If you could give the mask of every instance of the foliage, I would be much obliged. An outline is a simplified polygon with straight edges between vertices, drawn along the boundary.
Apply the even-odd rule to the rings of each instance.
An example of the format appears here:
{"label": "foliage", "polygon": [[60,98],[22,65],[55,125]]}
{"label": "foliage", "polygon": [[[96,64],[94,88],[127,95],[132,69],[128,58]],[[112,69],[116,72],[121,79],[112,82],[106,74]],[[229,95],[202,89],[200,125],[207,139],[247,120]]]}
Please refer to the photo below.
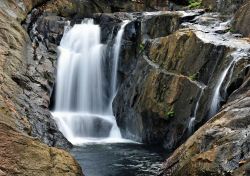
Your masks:
{"label": "foliage", "polygon": [[189,79],[192,79],[190,80],[194,81],[198,79],[198,74],[196,73],[191,75],[190,74]]}
{"label": "foliage", "polygon": [[145,46],[142,42],[139,46],[140,52],[142,52],[145,48]]}
{"label": "foliage", "polygon": [[199,8],[201,7],[201,0],[189,0],[189,7],[190,9]]}
{"label": "foliage", "polygon": [[167,118],[171,118],[175,116],[175,113],[172,107],[171,109],[166,112],[166,114]]}
{"label": "foliage", "polygon": [[231,33],[236,33],[236,30],[231,27],[229,30]]}

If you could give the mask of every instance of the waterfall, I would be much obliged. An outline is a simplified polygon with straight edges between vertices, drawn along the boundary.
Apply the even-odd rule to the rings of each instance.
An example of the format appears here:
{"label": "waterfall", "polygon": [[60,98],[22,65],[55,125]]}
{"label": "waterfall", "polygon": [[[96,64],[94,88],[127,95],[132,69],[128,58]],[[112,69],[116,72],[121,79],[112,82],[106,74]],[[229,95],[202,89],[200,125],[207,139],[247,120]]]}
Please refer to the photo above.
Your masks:
{"label": "waterfall", "polygon": [[230,72],[229,78],[230,76],[229,81],[230,81],[235,64],[242,58],[247,55],[241,50],[237,50],[231,54],[232,58],[228,65],[222,73],[218,80],[217,84],[216,84],[212,98],[211,104],[209,112],[209,118],[210,118],[215,115],[218,111],[220,107],[220,102],[222,101],[222,97],[220,93],[221,88],[225,79]]}
{"label": "waterfall", "polygon": [[188,125],[188,135],[191,136],[194,131],[194,129],[196,117],[191,117]]}
{"label": "waterfall", "polygon": [[119,60],[119,56],[121,47],[121,43],[123,35],[125,28],[125,26],[130,22],[127,20],[123,22],[120,29],[117,34],[115,41],[115,43],[113,47],[113,58],[112,62],[111,81],[111,90],[110,94],[111,98],[109,106],[110,106],[110,110],[112,111],[112,103],[114,98],[115,98],[117,91],[117,73]]}
{"label": "waterfall", "polygon": [[113,49],[114,52],[113,57],[113,65],[112,74],[111,91],[111,95],[114,97],[116,93],[117,89],[117,73],[119,58],[120,51],[122,38],[124,32],[125,26],[130,22],[126,20],[127,21],[124,21],[119,31],[118,32]]}
{"label": "waterfall", "polygon": [[[65,32],[59,47],[59,56],[57,76],[55,111],[52,113],[57,123],[60,130],[69,141],[73,144],[79,144],[87,142],[97,142],[104,141],[117,142],[121,141],[121,135],[111,108],[109,107],[109,103],[114,97],[114,93],[109,98],[111,100],[107,100],[107,96],[105,90],[107,83],[105,83],[104,72],[105,46],[101,42],[101,30],[99,26],[94,24],[93,19],[87,19],[81,24],[77,24],[70,28],[65,26]],[[112,69],[113,76],[111,82],[108,86],[114,92],[116,91],[117,68],[122,37],[127,21],[121,27],[116,38],[114,49],[114,59]]]}
{"label": "waterfall", "polygon": [[194,110],[190,118],[190,120],[188,126],[188,134],[191,135],[194,131],[194,127],[197,114],[197,112],[199,107],[200,101],[204,91],[205,87],[204,85],[201,85],[199,86],[201,90],[198,96],[198,98],[196,102]]}

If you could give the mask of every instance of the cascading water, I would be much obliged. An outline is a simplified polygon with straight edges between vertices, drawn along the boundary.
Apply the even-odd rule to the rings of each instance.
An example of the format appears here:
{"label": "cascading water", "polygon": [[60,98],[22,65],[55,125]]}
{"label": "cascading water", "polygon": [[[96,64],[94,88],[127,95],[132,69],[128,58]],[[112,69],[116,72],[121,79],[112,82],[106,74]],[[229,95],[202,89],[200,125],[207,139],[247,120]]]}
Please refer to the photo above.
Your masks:
{"label": "cascading water", "polygon": [[191,116],[188,127],[188,134],[191,135],[194,131],[194,127],[197,114],[198,109],[200,104],[200,101],[204,91],[205,87],[204,85],[201,85],[199,86],[201,90],[199,94],[198,98],[196,102],[195,108]]}
{"label": "cascading water", "polygon": [[117,73],[119,60],[119,56],[121,47],[121,43],[123,35],[125,28],[125,26],[130,22],[127,20],[123,22],[120,29],[117,34],[115,41],[115,43],[113,47],[113,61],[112,66],[111,85],[111,89],[110,96],[111,94],[110,105],[110,111],[112,111],[112,103],[114,98],[115,98],[117,91]]}
{"label": "cascading water", "polygon": [[[222,101],[222,97],[220,93],[221,88],[225,79],[230,71],[231,72],[232,72],[236,63],[245,56],[246,56],[245,52],[244,52],[241,50],[237,50],[231,54],[232,58],[232,59],[229,63],[225,70],[222,73],[215,87],[215,89],[213,95],[211,104],[209,114],[209,118],[215,115],[218,111],[220,107],[220,102]],[[231,77],[232,75],[233,74],[228,75]],[[230,78],[229,79],[230,81]]]}
{"label": "cascading water", "polygon": [[[109,102],[113,100],[114,93],[110,97],[108,101],[105,94],[105,82],[103,70],[105,48],[100,39],[100,27],[94,24],[93,20],[89,19],[80,24],[76,24],[72,28],[66,27],[65,29],[65,33],[61,41],[59,48],[60,53],[59,57],[57,78],[55,111],[53,115],[61,131],[70,142],[74,144],[78,144],[88,142],[117,142],[121,141],[121,135],[111,108],[109,106]],[[122,26],[118,33],[114,49],[114,64],[112,72],[114,76],[111,81],[110,87],[113,92],[116,92],[116,74],[122,37],[127,21]]]}

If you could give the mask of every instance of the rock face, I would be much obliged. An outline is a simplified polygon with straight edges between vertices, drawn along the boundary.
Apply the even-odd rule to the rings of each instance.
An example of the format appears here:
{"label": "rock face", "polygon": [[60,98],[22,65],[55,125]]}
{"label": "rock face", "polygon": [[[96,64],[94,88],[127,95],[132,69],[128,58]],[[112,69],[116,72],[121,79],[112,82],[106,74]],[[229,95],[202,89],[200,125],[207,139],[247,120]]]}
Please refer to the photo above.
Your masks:
{"label": "rock face", "polygon": [[[155,15],[158,13],[152,13],[152,15],[145,15],[143,19],[142,20],[141,28],[142,34],[143,39],[150,39],[154,38],[161,37],[168,35],[172,33],[178,29],[182,19],[181,16],[181,14],[177,12],[178,13],[172,12],[173,13],[167,12],[164,13],[160,15]],[[158,26],[154,26],[151,24],[159,24]]]}
{"label": "rock face", "polygon": [[[0,125],[3,126],[2,136],[4,152],[0,155],[3,166],[1,169],[3,173],[8,175],[17,174],[21,174],[33,175],[33,170],[37,170],[40,175],[81,175],[81,170],[75,160],[66,153],[55,148],[51,148],[39,142],[40,141],[50,146],[54,146],[62,148],[68,148],[72,146],[63,136],[59,131],[48,109],[49,108],[55,80],[56,60],[57,44],[58,46],[64,31],[64,27],[69,19],[74,23],[80,21],[82,17],[87,17],[98,12],[133,11],[141,11],[147,9],[155,10],[154,6],[158,5],[156,1],[141,2],[125,1],[108,1],[104,0],[100,1],[84,2],[77,0],[71,1],[65,0],[61,1],[55,0],[51,1],[45,0],[34,0],[12,1],[5,0],[0,2],[0,23],[2,27],[0,29],[0,101]],[[32,159],[45,161],[34,167]],[[14,145],[15,139],[25,141],[18,145]],[[26,156],[33,153],[35,157],[30,159]],[[11,140],[7,140],[7,135],[12,135]],[[29,137],[28,136],[37,137],[39,141]],[[8,152],[13,155],[9,156],[4,154]],[[12,159],[15,164],[10,167]],[[21,155],[21,150],[23,150],[25,155]],[[31,150],[25,146],[30,145]],[[7,146],[12,144],[13,148]],[[113,24],[118,26],[117,22]]]}
{"label": "rock face", "polygon": [[59,176],[63,175],[68,176],[81,176],[82,174],[80,166],[76,162],[71,155],[64,151],[42,144],[36,139],[21,134],[17,131],[8,125],[1,123],[0,126],[0,132],[1,148],[0,155],[1,163],[0,174],[4,176],[5,175],[32,175],[47,176],[51,175]]}
{"label": "rock face", "polygon": [[249,1],[247,0],[202,0],[202,6],[209,9],[210,10],[219,12],[225,14],[230,15],[234,13],[243,3]]}
{"label": "rock face", "polygon": [[66,17],[79,18],[93,15],[93,13],[104,13],[125,12],[134,12],[149,11],[153,11],[164,8],[166,9],[168,5],[168,3],[164,0],[146,0],[142,1],[128,0],[97,0],[88,1],[72,0],[52,0],[47,3],[44,7],[45,12],[49,12],[48,13],[52,12],[59,16]]}
{"label": "rock face", "polygon": [[[99,14],[103,12],[156,10],[159,6],[164,7],[165,1],[147,1],[143,2],[107,0],[98,1],[62,0],[32,0],[12,1],[2,0],[0,4],[0,129],[1,148],[0,155],[1,162],[0,175],[82,175],[80,168],[74,159],[66,152],[49,146],[67,148],[72,146],[59,131],[48,109],[51,103],[55,78],[57,46],[63,34],[67,20],[71,20],[71,24],[81,22],[83,17],[92,17],[101,25],[103,37],[102,41],[107,42],[110,31],[117,33],[119,25],[124,18],[133,21],[127,25],[123,39],[119,69],[120,88],[118,92],[113,105],[118,124],[124,137],[145,143],[161,145],[169,150],[173,150],[187,139],[194,131],[215,114],[211,112],[211,105],[218,87],[218,107],[224,105],[221,111],[196,132],[188,141],[178,148],[164,164],[162,175],[227,175],[247,175],[249,168],[249,102],[249,43],[245,40],[236,38],[229,32],[230,28],[225,21],[221,21],[217,14],[205,14],[201,11],[190,12],[132,13]],[[243,1],[218,1],[203,0],[203,6],[228,14],[235,10]],[[249,36],[248,25],[249,17],[247,4],[236,14],[233,28],[245,36]]]}
{"label": "rock face", "polygon": [[244,35],[242,36],[249,37],[250,37],[250,28],[249,30],[250,22],[250,9],[249,11],[250,6],[250,2],[249,1],[245,3],[236,13],[234,17],[233,28],[236,31],[234,32],[238,32],[242,34]]}
{"label": "rock face", "polygon": [[220,112],[196,132],[187,142],[177,149],[171,157],[167,159],[164,165],[164,175],[241,175],[250,175],[249,160],[249,118],[249,76],[240,88],[229,97],[228,103],[224,106]]}
{"label": "rock face", "polygon": [[[41,5],[47,1],[29,1],[31,0],[17,2],[4,0],[0,2],[0,97],[0,127],[1,149],[0,156],[1,162],[0,175],[82,175],[81,169],[77,163],[67,152],[54,148],[49,147],[41,142],[45,143],[51,146],[55,146],[68,149],[71,145],[63,136],[59,131],[48,109],[50,101],[50,96],[54,82],[55,62],[55,53],[51,54],[46,47],[42,44],[38,46],[35,42],[32,43],[27,33],[21,25],[27,16],[34,6]],[[36,139],[28,136],[38,137]]]}
{"label": "rock face", "polygon": [[[152,144],[160,144],[169,150],[173,150],[190,135],[190,121],[195,115],[195,122],[191,125],[198,126],[210,116],[210,107],[214,90],[215,90],[222,72],[233,58],[233,54],[238,48],[250,47],[247,42],[235,39],[227,38],[232,42],[226,42],[219,37],[222,36],[227,37],[227,32],[229,27],[219,28],[214,27],[214,24],[219,23],[218,18],[198,12],[188,14],[176,13],[157,13],[146,14],[140,19],[141,23],[141,31],[137,40],[137,49],[133,51],[134,55],[129,55],[126,49],[122,51],[122,57],[119,70],[121,75],[122,83],[114,102],[114,109],[118,124],[124,137]],[[237,77],[235,72],[235,78],[233,76],[221,86],[221,93],[223,97],[228,93],[229,95],[242,84],[242,79],[243,75]],[[130,39],[126,37],[130,30],[128,25],[124,40],[124,49]],[[193,19],[197,15],[195,22],[197,25],[185,22]],[[154,29],[154,26],[165,26],[164,29],[158,27]],[[238,70],[245,68],[243,63]],[[173,24],[171,28],[164,24]],[[234,42],[239,44],[230,44]],[[177,29],[183,27],[185,29]]]}
{"label": "rock face", "polygon": [[2,42],[1,46],[2,48],[2,63],[1,68],[3,79],[1,89],[1,94],[4,100],[2,106],[4,107],[11,107],[15,114],[11,116],[18,120],[16,121],[18,129],[30,135],[38,137],[44,142],[52,146],[68,147],[71,146],[58,130],[54,121],[53,121],[48,109],[54,78],[55,64],[54,66],[55,55],[52,57],[42,45],[38,46],[32,45],[26,32],[17,21],[11,22],[14,19],[3,13],[1,20],[4,27],[1,32]]}
{"label": "rock face", "polygon": [[[249,124],[249,74],[250,45],[247,39],[235,39],[227,32],[227,27],[222,30],[211,24],[213,20],[205,14],[198,18],[195,25],[186,24],[183,26],[191,28],[191,35],[180,35],[182,32],[186,33],[188,29],[182,29],[169,36],[163,38],[170,38],[175,35],[185,36],[181,44],[176,45],[161,38],[156,42],[151,43],[149,48],[154,48],[155,52],[149,51],[149,59],[165,70],[189,76],[188,72],[197,73],[195,80],[202,83],[206,86],[201,97],[197,111],[195,121],[197,127],[201,124],[206,123],[195,132],[186,142],[176,149],[172,155],[165,161],[161,175],[179,175],[177,176],[188,175],[250,175],[250,170],[249,159],[250,155],[249,150],[249,137],[250,133]],[[211,105],[213,101],[215,93],[220,84],[219,95],[219,106],[223,105],[217,114],[211,114]],[[248,4],[242,6],[241,12],[245,14],[241,18],[247,17],[247,12],[243,10]],[[239,21],[244,25],[248,24],[248,21]],[[179,52],[170,53],[173,49]],[[246,37],[248,34],[241,31]],[[176,50],[177,46],[182,49]],[[186,53],[187,47],[190,52]],[[179,41],[176,37],[174,41]],[[211,118],[208,122],[205,121]],[[217,54],[213,53],[215,50]]]}

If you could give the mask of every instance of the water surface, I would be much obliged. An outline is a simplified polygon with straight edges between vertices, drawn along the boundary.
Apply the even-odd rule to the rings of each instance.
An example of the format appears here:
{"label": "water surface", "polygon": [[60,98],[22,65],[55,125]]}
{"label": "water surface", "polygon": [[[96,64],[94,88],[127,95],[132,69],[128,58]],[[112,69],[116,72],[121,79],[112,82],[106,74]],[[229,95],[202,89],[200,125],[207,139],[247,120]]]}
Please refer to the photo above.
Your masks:
{"label": "water surface", "polygon": [[166,158],[166,153],[161,149],[157,149],[154,147],[138,144],[93,144],[91,145],[86,145],[79,147],[73,148],[71,152],[76,159],[77,159],[81,166],[85,175],[88,176],[153,176],[158,175],[162,163]]}

